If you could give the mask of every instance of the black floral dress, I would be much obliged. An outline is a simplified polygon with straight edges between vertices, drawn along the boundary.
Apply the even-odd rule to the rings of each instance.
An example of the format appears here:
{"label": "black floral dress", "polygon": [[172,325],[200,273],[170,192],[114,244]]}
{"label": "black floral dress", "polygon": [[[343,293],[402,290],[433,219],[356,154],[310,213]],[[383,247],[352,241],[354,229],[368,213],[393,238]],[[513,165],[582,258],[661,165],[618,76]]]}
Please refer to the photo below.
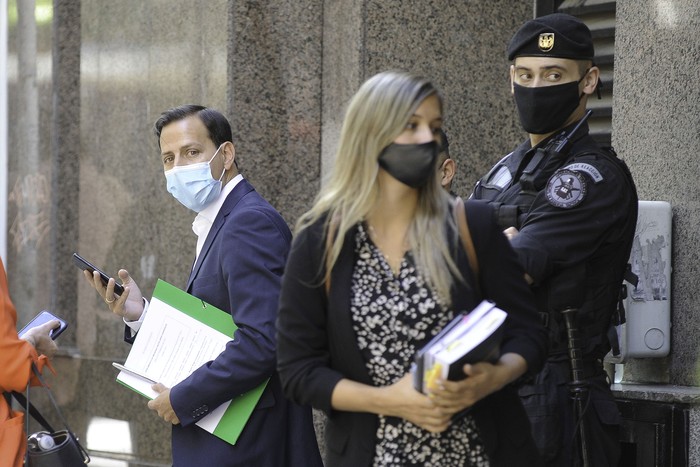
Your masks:
{"label": "black floral dress", "polygon": [[[351,306],[353,325],[359,348],[364,358],[370,376],[377,387],[393,384],[409,371],[414,354],[446,325],[455,316],[452,310],[445,311],[430,288],[426,285],[415,267],[409,251],[403,259],[398,275],[394,275],[388,263],[369,237],[365,226],[360,224],[355,240],[357,257],[352,279]],[[401,418],[380,416],[374,462],[374,466],[489,466],[488,459],[473,420],[468,414],[455,422],[443,433],[431,433]]]}

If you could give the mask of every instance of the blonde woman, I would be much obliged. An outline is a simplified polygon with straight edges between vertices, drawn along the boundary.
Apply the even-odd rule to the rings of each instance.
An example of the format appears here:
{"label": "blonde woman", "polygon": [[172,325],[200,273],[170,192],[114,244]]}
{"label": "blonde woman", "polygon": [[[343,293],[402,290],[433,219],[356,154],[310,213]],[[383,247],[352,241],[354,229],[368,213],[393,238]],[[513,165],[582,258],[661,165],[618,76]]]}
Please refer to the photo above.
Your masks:
{"label": "blonde woman", "polygon": [[[469,202],[465,208],[479,263],[478,280],[471,269],[456,229],[449,194],[441,188],[435,168],[442,117],[442,99],[430,81],[405,73],[385,72],[368,79],[353,98],[346,113],[334,169],[312,208],[300,218],[283,280],[278,321],[278,368],[288,398],[323,410],[329,415],[325,433],[327,466],[441,465],[508,466],[537,465],[537,452],[513,382],[540,369],[546,352],[546,334],[538,319],[523,273],[504,236],[492,222],[488,206]],[[412,388],[410,366],[415,353],[460,312],[471,309],[487,297],[509,313],[501,357],[496,364],[482,363],[464,366],[465,380],[438,382],[427,396]]]}

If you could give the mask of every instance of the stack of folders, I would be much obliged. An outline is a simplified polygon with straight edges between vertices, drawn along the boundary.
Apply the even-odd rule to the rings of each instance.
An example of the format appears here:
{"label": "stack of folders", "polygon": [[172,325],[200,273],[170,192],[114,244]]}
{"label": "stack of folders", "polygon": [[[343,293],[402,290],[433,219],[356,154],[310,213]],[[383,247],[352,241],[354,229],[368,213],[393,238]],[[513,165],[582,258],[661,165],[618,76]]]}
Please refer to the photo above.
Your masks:
{"label": "stack of folders", "polygon": [[500,355],[500,345],[507,313],[496,307],[494,303],[484,300],[472,312],[460,314],[453,320],[423,348],[417,352],[412,368],[414,388],[420,392],[427,393],[432,384],[439,378],[456,381],[464,378],[463,365],[481,362],[496,362]]}

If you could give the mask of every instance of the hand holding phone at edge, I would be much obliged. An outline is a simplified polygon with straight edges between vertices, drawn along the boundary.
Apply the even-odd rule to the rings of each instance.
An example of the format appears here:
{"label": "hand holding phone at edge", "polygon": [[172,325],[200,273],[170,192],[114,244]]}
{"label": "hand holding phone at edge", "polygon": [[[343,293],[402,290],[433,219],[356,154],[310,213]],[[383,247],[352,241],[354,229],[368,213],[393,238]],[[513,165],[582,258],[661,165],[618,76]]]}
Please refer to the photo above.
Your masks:
{"label": "hand holding phone at edge", "polygon": [[115,314],[129,321],[135,321],[139,319],[143,311],[144,306],[141,292],[138,286],[125,269],[119,269],[118,274],[124,288],[124,292],[119,296],[114,293],[115,279],[110,277],[107,287],[103,285],[99,273],[84,271],[84,274],[88,281],[103,298],[109,309]]}
{"label": "hand holding phone at edge", "polygon": [[22,338],[32,344],[36,348],[37,353],[45,355],[51,359],[57,351],[57,345],[53,339],[50,336],[51,331],[59,326],[60,322],[57,320],[53,320],[35,327],[27,331]]}

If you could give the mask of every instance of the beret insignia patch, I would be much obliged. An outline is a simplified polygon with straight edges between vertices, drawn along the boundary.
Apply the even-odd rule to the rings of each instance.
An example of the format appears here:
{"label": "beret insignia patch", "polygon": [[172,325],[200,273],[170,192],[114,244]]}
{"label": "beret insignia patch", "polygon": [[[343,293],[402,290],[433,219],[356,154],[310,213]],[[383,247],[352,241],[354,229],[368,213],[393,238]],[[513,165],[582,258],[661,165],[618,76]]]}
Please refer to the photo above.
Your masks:
{"label": "beret insignia patch", "polygon": [[567,209],[575,207],[583,201],[585,197],[587,189],[585,180],[580,173],[564,169],[556,172],[549,179],[545,190],[546,196],[551,205],[562,208]]}
{"label": "beret insignia patch", "polygon": [[538,45],[539,49],[543,52],[547,52],[551,51],[554,46],[554,33],[541,33],[539,36]]}

